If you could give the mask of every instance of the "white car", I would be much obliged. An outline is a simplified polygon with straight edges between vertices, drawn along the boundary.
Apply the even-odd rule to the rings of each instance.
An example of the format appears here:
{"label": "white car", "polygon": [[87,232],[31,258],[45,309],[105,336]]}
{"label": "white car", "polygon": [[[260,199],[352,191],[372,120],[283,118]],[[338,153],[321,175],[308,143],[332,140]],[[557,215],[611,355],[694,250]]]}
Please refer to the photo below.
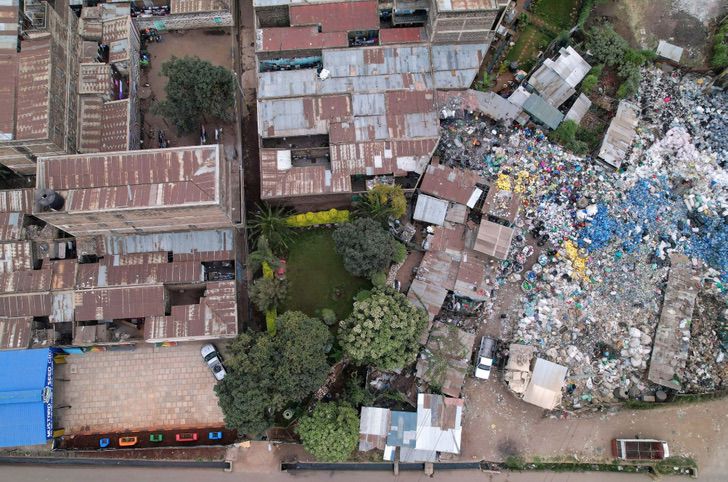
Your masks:
{"label": "white car", "polygon": [[481,379],[489,379],[493,364],[496,345],[496,341],[492,338],[485,336],[481,339],[481,342],[476,359],[474,377]]}
{"label": "white car", "polygon": [[226,374],[225,368],[222,364],[222,357],[213,344],[206,344],[200,350],[203,358],[215,377],[218,381],[223,380]]}

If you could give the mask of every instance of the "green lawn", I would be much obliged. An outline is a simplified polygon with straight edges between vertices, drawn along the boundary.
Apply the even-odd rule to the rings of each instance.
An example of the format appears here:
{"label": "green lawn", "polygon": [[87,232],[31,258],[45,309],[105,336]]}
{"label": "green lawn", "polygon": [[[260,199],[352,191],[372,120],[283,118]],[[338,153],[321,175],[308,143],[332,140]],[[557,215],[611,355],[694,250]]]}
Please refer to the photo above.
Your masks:
{"label": "green lawn", "polygon": [[520,68],[524,70],[528,71],[535,60],[537,53],[548,45],[551,40],[551,38],[542,32],[534,25],[528,25],[523,31],[519,33],[515,45],[509,51],[505,59],[506,65],[513,61],[518,61]]}
{"label": "green lawn", "polygon": [[573,26],[576,17],[578,0],[539,0],[534,9],[534,13],[553,25],[562,29],[567,29]]}
{"label": "green lawn", "polygon": [[330,230],[322,229],[302,230],[290,250],[287,262],[287,277],[289,281],[288,297],[285,310],[298,310],[313,316],[319,316],[319,309],[332,308],[340,319],[346,318],[352,311],[353,297],[361,290],[370,288],[371,284],[368,280],[352,276],[344,268],[342,259],[335,251],[335,246]]}

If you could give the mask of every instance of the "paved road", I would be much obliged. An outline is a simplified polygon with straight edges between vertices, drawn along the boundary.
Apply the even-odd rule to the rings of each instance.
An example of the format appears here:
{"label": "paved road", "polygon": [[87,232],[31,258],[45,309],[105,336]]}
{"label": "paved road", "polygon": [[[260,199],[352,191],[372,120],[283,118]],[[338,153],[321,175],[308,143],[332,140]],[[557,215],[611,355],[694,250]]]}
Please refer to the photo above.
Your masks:
{"label": "paved road", "polygon": [[[431,479],[422,473],[403,473],[397,478],[385,473],[321,472],[262,474],[226,473],[214,470],[196,469],[137,469],[110,467],[96,468],[0,466],[0,479],[4,482],[142,482],[249,482],[292,482],[298,480],[309,482],[325,481],[330,482],[367,482],[375,480],[394,480],[406,482],[433,480],[444,482],[626,482],[652,481],[648,476],[630,476],[618,474],[603,474],[527,473],[517,473],[493,475],[476,472],[439,472]],[[670,478],[665,480],[671,482],[686,482],[694,479]]]}

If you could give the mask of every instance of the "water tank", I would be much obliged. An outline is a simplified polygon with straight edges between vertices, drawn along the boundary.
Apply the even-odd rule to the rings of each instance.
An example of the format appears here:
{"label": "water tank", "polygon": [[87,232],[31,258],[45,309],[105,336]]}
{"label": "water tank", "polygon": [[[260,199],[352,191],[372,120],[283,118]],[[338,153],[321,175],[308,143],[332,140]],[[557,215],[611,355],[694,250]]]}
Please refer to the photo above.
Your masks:
{"label": "water tank", "polygon": [[62,196],[54,190],[50,189],[40,189],[36,191],[36,201],[41,208],[42,209],[49,209],[57,211],[62,209],[64,204],[64,200]]}

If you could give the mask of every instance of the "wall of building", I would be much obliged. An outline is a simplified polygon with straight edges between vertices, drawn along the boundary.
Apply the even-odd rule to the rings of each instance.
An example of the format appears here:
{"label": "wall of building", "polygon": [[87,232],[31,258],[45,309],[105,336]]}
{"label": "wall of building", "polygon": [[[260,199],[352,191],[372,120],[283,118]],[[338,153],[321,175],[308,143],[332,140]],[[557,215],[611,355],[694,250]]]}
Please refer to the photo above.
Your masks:
{"label": "wall of building", "polygon": [[428,26],[428,34],[432,43],[465,42],[484,42],[491,41],[494,36],[493,28],[500,11],[496,10],[490,10],[467,12],[437,12],[435,5],[430,11]]}
{"label": "wall of building", "polygon": [[222,12],[212,12],[189,14],[182,14],[168,15],[161,17],[136,17],[134,21],[138,29],[155,28],[159,30],[180,30],[219,27],[229,27],[233,25],[233,18],[230,12],[220,11]]}

